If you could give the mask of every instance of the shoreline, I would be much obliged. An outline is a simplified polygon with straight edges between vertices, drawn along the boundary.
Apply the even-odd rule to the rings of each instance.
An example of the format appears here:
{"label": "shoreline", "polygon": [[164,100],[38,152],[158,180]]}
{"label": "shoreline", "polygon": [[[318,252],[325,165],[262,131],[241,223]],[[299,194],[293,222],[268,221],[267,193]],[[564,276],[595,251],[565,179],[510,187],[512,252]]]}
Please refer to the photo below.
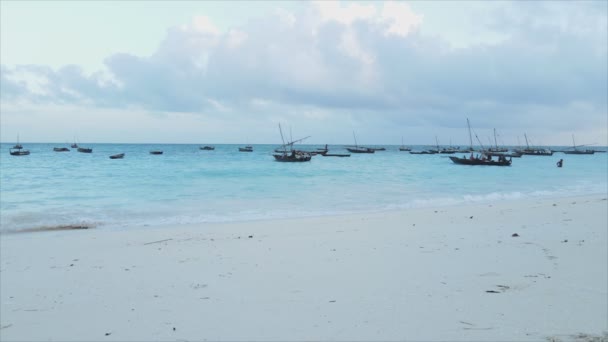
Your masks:
{"label": "shoreline", "polygon": [[435,205],[408,206],[388,208],[376,208],[350,212],[346,211],[342,212],[329,212],[325,214],[314,213],[309,215],[278,217],[246,218],[223,221],[213,221],[178,223],[173,223],[151,224],[146,223],[133,225],[112,223],[108,224],[97,222],[83,222],[61,224],[52,226],[42,226],[0,230],[0,236],[5,235],[59,231],[84,230],[138,230],[163,229],[179,227],[242,224],[251,224],[263,222],[333,218],[362,215],[366,216],[385,215],[406,211],[413,211],[433,209],[445,209],[456,210],[460,208],[467,210],[472,207],[481,207],[513,203],[557,200],[596,197],[600,197],[607,198],[608,194],[600,192],[593,192],[595,193],[577,194],[565,196],[560,196],[556,194],[545,196],[518,198],[514,198],[488,199],[458,202],[454,203]]}
{"label": "shoreline", "polygon": [[585,333],[590,338],[605,338],[608,331],[608,254],[607,247],[608,203],[606,194],[443,206],[367,213],[252,221],[139,227],[132,229],[80,229],[76,231],[48,231],[42,234],[0,234],[0,306],[0,339],[5,340],[282,340],[498,340],[523,341],[548,339],[573,340]]}

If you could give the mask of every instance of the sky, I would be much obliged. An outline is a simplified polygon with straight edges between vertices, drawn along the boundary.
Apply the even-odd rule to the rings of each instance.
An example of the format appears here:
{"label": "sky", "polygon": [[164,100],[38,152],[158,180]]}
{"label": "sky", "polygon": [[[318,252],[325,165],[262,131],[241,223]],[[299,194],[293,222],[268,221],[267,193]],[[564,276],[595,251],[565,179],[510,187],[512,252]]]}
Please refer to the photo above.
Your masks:
{"label": "sky", "polygon": [[293,1],[0,1],[0,6],[0,142],[14,142],[18,134],[22,142],[96,142],[139,143],[280,143],[279,123],[295,137],[310,136],[308,144],[352,144],[354,131],[360,144],[435,144],[469,144],[466,118],[483,144],[492,139],[495,127],[500,144],[517,145],[526,135],[533,145],[570,145],[574,134],[577,144],[608,145],[608,1]]}

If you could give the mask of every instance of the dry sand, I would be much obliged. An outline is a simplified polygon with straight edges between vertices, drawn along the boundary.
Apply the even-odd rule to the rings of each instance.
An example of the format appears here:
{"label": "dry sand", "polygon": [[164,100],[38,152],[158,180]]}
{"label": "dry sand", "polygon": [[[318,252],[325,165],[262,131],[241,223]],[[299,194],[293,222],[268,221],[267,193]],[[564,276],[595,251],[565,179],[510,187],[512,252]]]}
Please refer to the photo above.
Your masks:
{"label": "dry sand", "polygon": [[510,202],[329,217],[131,229],[95,229],[8,234],[0,235],[0,340],[118,341],[235,340],[491,341],[608,340],[608,203],[605,195]]}

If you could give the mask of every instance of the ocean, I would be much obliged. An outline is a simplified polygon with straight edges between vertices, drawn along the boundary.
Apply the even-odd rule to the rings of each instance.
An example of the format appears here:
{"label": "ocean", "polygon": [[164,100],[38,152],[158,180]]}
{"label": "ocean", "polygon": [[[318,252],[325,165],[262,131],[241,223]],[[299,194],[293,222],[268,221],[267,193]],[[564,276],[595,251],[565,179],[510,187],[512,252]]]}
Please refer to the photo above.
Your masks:
{"label": "ocean", "polygon": [[[9,149],[14,144],[0,144],[0,232],[71,226],[82,226],[111,229],[142,228],[159,225],[241,221],[343,214],[358,212],[375,212],[405,208],[450,206],[464,204],[592,194],[608,194],[608,154],[568,155],[557,152],[550,156],[526,156],[514,158],[512,167],[467,166],[453,164],[446,155],[415,155],[399,151],[397,146],[375,146],[387,148],[372,154],[353,154],[347,158],[314,156],[309,163],[282,163],[274,161],[271,153],[278,145],[253,145],[254,153],[238,152],[239,145],[218,144],[213,151],[200,150],[198,145],[175,144],[165,145],[143,144],[89,144],[94,153],[54,152],[52,147],[65,147],[61,144],[23,144],[32,154],[18,157],[9,155]],[[348,153],[343,146],[330,146],[330,153]],[[299,149],[313,150],[323,146],[315,145],[298,145]],[[125,153],[124,159],[110,159],[109,155]],[[150,150],[163,150],[164,155],[150,155]],[[564,158],[564,166],[558,169],[555,162]],[[411,146],[416,151],[427,147]],[[548,147],[560,150],[568,147]]]}

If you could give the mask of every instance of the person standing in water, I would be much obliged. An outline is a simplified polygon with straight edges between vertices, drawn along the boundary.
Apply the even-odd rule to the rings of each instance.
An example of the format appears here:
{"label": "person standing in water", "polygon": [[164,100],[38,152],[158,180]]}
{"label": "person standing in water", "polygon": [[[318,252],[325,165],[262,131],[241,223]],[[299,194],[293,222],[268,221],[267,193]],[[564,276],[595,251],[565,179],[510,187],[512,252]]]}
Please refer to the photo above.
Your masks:
{"label": "person standing in water", "polygon": [[560,168],[563,166],[563,159],[560,159],[557,163],[557,167]]}

